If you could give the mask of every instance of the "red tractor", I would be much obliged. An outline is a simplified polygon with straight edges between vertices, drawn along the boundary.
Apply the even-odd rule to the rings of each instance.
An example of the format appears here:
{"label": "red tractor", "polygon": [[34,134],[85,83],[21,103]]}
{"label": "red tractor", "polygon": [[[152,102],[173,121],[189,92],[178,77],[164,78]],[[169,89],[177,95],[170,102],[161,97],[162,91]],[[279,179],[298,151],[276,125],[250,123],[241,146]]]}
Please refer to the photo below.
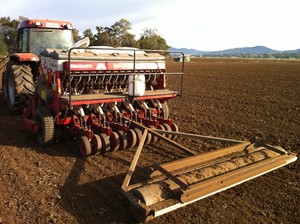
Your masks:
{"label": "red tractor", "polygon": [[71,22],[42,20],[28,20],[20,22],[18,26],[18,32],[17,41],[14,52],[9,55],[10,59],[6,66],[5,70],[2,76],[2,86],[4,97],[7,102],[8,107],[10,111],[16,114],[20,114],[26,105],[26,100],[29,97],[34,95],[36,82],[40,72],[40,60],[39,55],[41,51],[48,47],[53,48],[58,47],[62,49],[67,49],[74,44],[73,43],[72,27]]}
{"label": "red tractor", "polygon": [[[165,58],[160,51],[140,50],[131,48],[89,47],[89,40],[86,38],[74,44],[72,34],[71,22],[43,20],[27,20],[20,23],[16,52],[9,55],[10,59],[2,76],[3,94],[7,103],[9,110],[16,114],[23,113],[26,127],[37,136],[38,143],[43,146],[65,139],[77,139],[82,156],[137,147],[135,154],[122,186],[122,192],[130,202],[135,216],[140,221],[146,221],[259,176],[295,161],[297,157],[281,148],[257,142],[250,142],[184,133],[179,132],[176,124],[170,119],[167,101],[181,94],[184,71],[184,60],[179,67],[179,71],[167,72]],[[150,168],[153,172],[139,183],[130,184],[131,179],[144,145],[157,142],[159,139],[191,156],[164,164],[156,164]],[[203,141],[224,142],[230,146],[206,153],[200,154],[174,141],[176,136],[197,138]],[[178,87],[177,91],[169,90],[166,86],[167,77],[169,83],[175,76],[179,82],[170,84]],[[166,150],[165,146],[159,150]]]}

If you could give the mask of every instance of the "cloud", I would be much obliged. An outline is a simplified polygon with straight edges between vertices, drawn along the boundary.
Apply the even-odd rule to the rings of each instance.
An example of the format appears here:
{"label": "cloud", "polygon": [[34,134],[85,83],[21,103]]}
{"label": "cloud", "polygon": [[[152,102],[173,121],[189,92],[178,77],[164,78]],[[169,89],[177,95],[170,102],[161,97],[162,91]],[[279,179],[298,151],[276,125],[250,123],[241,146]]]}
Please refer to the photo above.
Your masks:
{"label": "cloud", "polygon": [[18,19],[20,15],[21,16],[22,16],[22,12],[26,11],[26,9],[30,4],[36,0],[21,1],[19,0],[8,0],[10,1],[5,1],[5,4],[2,2],[0,9],[0,13],[1,17],[9,17],[12,19]]}

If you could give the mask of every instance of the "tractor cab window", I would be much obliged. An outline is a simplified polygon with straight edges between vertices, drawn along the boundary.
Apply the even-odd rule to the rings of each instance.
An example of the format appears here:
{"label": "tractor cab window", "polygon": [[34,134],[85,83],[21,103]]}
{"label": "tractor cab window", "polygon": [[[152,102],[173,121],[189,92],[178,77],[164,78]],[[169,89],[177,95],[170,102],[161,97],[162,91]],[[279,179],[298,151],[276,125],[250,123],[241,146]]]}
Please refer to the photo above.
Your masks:
{"label": "tractor cab window", "polygon": [[72,32],[72,30],[49,29],[42,29],[38,28],[40,29],[31,29],[30,32],[30,51],[38,56],[44,49],[48,48],[57,49],[61,49],[65,50],[72,46],[74,42]]}
{"label": "tractor cab window", "polygon": [[19,35],[18,51],[23,52],[28,52],[28,35],[29,31],[28,28],[23,28],[25,29],[21,29]]}

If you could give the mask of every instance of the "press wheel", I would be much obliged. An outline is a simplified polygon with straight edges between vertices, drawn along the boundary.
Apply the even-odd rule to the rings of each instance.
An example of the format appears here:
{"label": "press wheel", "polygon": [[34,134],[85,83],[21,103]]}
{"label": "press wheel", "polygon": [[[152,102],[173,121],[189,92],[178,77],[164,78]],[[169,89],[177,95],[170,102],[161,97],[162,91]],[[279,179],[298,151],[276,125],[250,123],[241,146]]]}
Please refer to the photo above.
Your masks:
{"label": "press wheel", "polygon": [[[158,141],[158,137],[152,134],[151,137],[151,142],[155,143],[156,142]],[[151,125],[149,127],[150,129],[154,129],[154,132],[156,128],[154,127],[156,126]]]}
{"label": "press wheel", "polygon": [[117,151],[119,149],[120,143],[119,135],[115,132],[112,132],[112,134],[109,139],[110,141],[110,147],[111,151]]}
{"label": "press wheel", "polygon": [[151,143],[152,138],[152,134],[149,132],[148,131],[145,141],[145,143],[143,144],[147,145]]}
{"label": "press wheel", "polygon": [[[165,123],[161,125],[164,127],[165,131],[172,131],[172,130],[169,124]],[[172,138],[172,135],[168,134],[165,135],[165,136],[170,139]]]}
{"label": "press wheel", "polygon": [[96,134],[94,134],[92,139],[91,140],[91,146],[92,154],[96,154],[100,152],[102,147],[102,142],[100,136]]}
{"label": "press wheel", "polygon": [[120,150],[122,150],[126,148],[128,144],[128,140],[126,135],[124,131],[118,131],[117,133],[119,137],[120,142],[119,149]]}
{"label": "press wheel", "polygon": [[[163,125],[159,124],[157,128],[159,130],[161,130],[165,131],[165,127]],[[165,134],[160,134],[165,137],[167,136]],[[160,141],[159,137],[157,141]]]}
{"label": "press wheel", "polygon": [[136,145],[137,141],[137,136],[135,131],[131,129],[129,129],[127,133],[128,144],[127,146],[129,149],[132,148]]}
{"label": "press wheel", "polygon": [[78,144],[81,155],[85,157],[91,154],[92,150],[91,152],[91,145],[87,137],[85,136],[81,136],[78,140]]}
{"label": "press wheel", "polygon": [[[174,122],[171,126],[172,131],[175,132],[179,132],[179,128],[178,127]],[[174,140],[178,137],[176,135],[172,135],[172,138],[170,139]]]}
{"label": "press wheel", "polygon": [[109,151],[110,149],[110,142],[108,136],[104,133],[103,133],[99,135],[101,140],[102,144],[101,152],[104,153]]}
{"label": "press wheel", "polygon": [[142,138],[142,134],[143,135],[141,130],[137,128],[134,129],[134,130],[137,136],[137,144],[138,146]]}

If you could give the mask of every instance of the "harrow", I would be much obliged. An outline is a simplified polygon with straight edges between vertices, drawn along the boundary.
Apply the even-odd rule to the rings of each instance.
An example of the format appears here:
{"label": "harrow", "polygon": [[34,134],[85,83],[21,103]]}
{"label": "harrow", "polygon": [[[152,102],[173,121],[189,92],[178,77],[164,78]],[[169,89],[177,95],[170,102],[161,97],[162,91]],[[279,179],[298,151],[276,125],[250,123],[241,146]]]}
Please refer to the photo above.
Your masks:
{"label": "harrow", "polygon": [[[143,130],[143,135],[127,173],[121,188],[124,195],[131,203],[131,207],[133,214],[138,221],[144,222],[202,199],[230,188],[247,181],[265,174],[297,160],[296,155],[288,152],[280,147],[276,147],[257,142],[242,141],[230,139],[186,133],[151,129],[143,126],[138,123],[133,122],[135,126]],[[154,163],[154,165],[150,167],[151,171],[149,176],[145,177],[144,181],[131,184],[130,183],[144,146],[147,136],[149,133],[182,151],[189,156],[182,159],[161,164]],[[186,138],[196,138],[204,141],[221,142],[231,145],[230,146],[205,153],[197,153],[169,138],[180,136]]]}

